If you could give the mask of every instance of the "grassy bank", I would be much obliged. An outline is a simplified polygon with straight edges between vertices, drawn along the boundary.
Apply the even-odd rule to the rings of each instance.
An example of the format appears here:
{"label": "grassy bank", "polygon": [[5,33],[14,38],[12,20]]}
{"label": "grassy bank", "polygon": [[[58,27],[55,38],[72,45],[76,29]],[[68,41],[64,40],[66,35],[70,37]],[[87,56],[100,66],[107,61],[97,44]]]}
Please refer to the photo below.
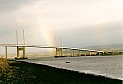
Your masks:
{"label": "grassy bank", "polygon": [[96,76],[84,74],[81,74],[77,72],[61,69],[59,69],[51,67],[44,65],[35,64],[31,63],[22,62],[10,61],[9,64],[10,65],[8,70],[4,73],[0,73],[0,84],[9,84],[7,83],[12,84],[122,84],[122,81],[118,80],[115,80],[107,78],[100,76]]}

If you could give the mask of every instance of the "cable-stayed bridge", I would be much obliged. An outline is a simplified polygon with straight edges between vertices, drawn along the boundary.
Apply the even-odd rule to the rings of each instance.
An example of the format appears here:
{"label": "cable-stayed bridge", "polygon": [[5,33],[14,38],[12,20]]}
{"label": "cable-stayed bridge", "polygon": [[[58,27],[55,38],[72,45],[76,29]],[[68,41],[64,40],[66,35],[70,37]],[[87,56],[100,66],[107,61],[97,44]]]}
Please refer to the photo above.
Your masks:
{"label": "cable-stayed bridge", "polygon": [[[104,53],[104,51],[91,50],[78,48],[73,48],[67,47],[61,46],[63,47],[59,46],[54,46],[40,45],[25,44],[0,44],[1,47],[5,47],[6,59],[8,55],[8,47],[15,47],[17,50],[17,57],[14,58],[19,58],[17,59],[21,58],[25,59],[29,57],[26,56],[26,48],[31,47],[38,48],[42,48],[55,49],[55,53],[54,56],[57,57],[74,56],[81,56],[82,55],[82,51],[84,56],[88,55],[92,56],[90,55],[96,55],[97,53],[102,54],[100,53]],[[23,53],[23,57],[20,57],[19,52],[22,51]]]}
{"label": "cable-stayed bridge", "polygon": [[[35,48],[44,48],[51,49],[55,49],[54,56],[54,57],[58,57],[73,56],[85,56],[90,55],[88,56],[94,55],[98,55],[96,54],[100,55],[105,53],[109,53],[106,51],[104,51],[100,50],[102,51],[97,50],[93,50],[80,48],[74,48],[63,46],[63,38],[62,36],[61,43],[62,43],[61,46],[55,46],[41,45],[29,44],[25,44],[25,34],[23,29],[23,44],[19,44],[18,41],[18,33],[16,30],[16,44],[0,44],[0,47],[5,47],[5,49],[6,59],[8,56],[8,47],[15,47],[17,50],[16,54],[17,52],[17,54],[15,58],[19,59],[22,58],[24,59],[28,58],[26,55],[26,48],[30,47]],[[20,51],[24,52],[23,53],[23,55],[24,56],[20,57],[19,53],[20,55]]]}

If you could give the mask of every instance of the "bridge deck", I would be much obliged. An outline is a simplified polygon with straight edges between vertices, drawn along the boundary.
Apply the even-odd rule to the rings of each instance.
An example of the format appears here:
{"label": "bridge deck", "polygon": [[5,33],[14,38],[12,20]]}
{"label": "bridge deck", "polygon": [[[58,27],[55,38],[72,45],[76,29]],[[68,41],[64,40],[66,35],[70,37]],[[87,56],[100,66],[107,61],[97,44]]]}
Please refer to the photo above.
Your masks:
{"label": "bridge deck", "polygon": [[26,45],[22,44],[0,44],[1,47],[31,47],[44,48],[57,48],[53,46],[38,45],[36,45],[24,44]]}

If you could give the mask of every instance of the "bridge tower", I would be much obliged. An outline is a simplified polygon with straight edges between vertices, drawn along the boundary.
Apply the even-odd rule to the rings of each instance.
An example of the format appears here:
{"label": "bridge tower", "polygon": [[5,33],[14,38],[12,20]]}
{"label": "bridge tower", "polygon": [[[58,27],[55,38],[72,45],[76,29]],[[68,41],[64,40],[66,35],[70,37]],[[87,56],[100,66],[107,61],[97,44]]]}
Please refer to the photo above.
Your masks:
{"label": "bridge tower", "polygon": [[[16,34],[17,46],[18,44],[17,49],[17,57],[14,58],[17,59],[29,59],[26,57],[25,44],[25,34],[23,29],[23,38],[24,46],[19,46],[18,43],[18,33],[16,29]],[[24,52],[23,53],[23,55],[24,56],[20,57],[20,51]]]}

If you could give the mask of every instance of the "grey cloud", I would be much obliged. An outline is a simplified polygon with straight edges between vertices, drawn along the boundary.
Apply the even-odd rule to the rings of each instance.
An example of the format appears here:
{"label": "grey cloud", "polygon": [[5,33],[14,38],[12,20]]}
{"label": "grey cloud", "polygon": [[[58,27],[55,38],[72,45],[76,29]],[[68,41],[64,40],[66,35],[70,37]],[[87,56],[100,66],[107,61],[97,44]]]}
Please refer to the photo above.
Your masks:
{"label": "grey cloud", "polygon": [[35,0],[0,0],[0,13],[9,12],[17,9],[22,6],[26,4],[29,4]]}
{"label": "grey cloud", "polygon": [[61,31],[63,35],[64,39],[64,45],[75,47],[86,47],[94,45],[102,45],[117,44],[122,44],[122,39],[123,39],[122,35],[123,31],[122,32],[123,28],[121,24],[122,23],[111,23],[113,24],[109,23],[111,24],[105,24],[105,25],[103,24],[99,26],[98,26],[97,30],[98,29],[97,31],[95,27],[97,26],[84,27],[80,28],[74,28],[69,30]]}

